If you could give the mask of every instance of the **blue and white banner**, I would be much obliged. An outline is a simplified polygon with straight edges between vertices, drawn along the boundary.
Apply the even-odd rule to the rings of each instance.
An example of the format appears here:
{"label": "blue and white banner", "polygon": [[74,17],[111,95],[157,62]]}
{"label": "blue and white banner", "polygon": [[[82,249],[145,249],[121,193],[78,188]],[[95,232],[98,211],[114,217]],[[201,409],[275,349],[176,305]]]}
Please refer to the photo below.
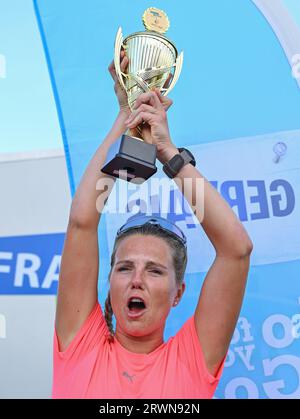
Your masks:
{"label": "blue and white banner", "polygon": [[[195,156],[200,171],[227,201],[246,228],[254,244],[254,249],[251,260],[251,265],[260,265],[285,262],[300,259],[300,210],[298,201],[300,196],[300,131],[290,131],[245,138],[195,145],[189,147]],[[165,175],[160,172],[141,186],[129,185],[125,182],[119,181],[109,199],[106,210],[106,228],[109,250],[111,253],[117,229],[134,213],[160,214],[176,222],[184,231],[188,239],[189,262],[186,273],[207,271],[213,261],[215,254],[213,247],[200,227],[188,205],[182,205],[181,193],[172,181],[167,180]],[[203,199],[201,192],[198,199]]]}
{"label": "blue and white banner", "polygon": [[[238,321],[225,364],[224,374],[217,391],[216,397],[233,399],[240,398],[255,399],[259,398],[280,399],[300,399],[300,359],[299,355],[300,337],[300,297],[290,300],[290,305],[283,305],[279,295],[275,298],[276,292],[272,293],[272,297],[264,296],[260,305],[252,299],[253,306],[250,299],[245,310],[246,315],[242,315]],[[272,285],[269,281],[270,293]],[[255,309],[260,312],[254,314]]]}
{"label": "blue and white banner", "polygon": [[62,249],[65,234],[61,233],[56,234],[51,234],[9,237],[0,239],[0,295],[7,295],[18,294],[20,295],[33,294],[39,295],[44,294],[56,295],[57,291],[58,280]]}
{"label": "blue and white banner", "polygon": [[[172,22],[167,36],[175,42],[179,51],[184,50],[184,61],[181,76],[171,96],[174,102],[167,114],[173,142],[178,146],[188,146],[196,156],[199,170],[225,198],[245,226],[254,243],[247,288],[240,317],[229,351],[223,376],[216,393],[217,398],[300,398],[299,318],[300,314],[299,297],[300,250],[299,227],[299,160],[300,47],[299,43],[300,13],[299,0],[225,0],[186,0],[185,5],[169,0],[157,0],[155,6],[165,10]],[[131,0],[129,13],[128,2],[117,0],[113,2],[87,1],[34,0],[33,6],[48,68],[66,155],[71,188],[74,193],[88,162],[111,127],[118,110],[112,81],[107,68],[113,57],[114,41],[118,27],[122,26],[124,36],[143,29],[141,18],[145,9],[154,5],[148,0]],[[186,277],[187,286],[182,303],[170,315],[167,322],[165,339],[174,334],[195,309],[203,281],[214,256],[213,248],[188,208],[181,209],[182,200],[176,186],[162,197],[159,185],[151,186],[151,191],[142,188],[129,190],[123,193],[118,216],[108,211],[100,223],[100,300],[105,299],[110,255],[116,230],[127,218],[127,212],[148,211],[158,212],[172,218],[188,235],[189,261]],[[55,293],[63,236],[8,238],[1,239],[0,276],[1,293]],[[8,86],[20,86],[12,76],[12,59],[6,48],[0,47],[0,82],[4,82],[8,93]],[[5,116],[12,96],[8,94],[1,108]],[[8,121],[3,127],[6,139],[11,125]],[[15,123],[13,127],[22,127],[22,136],[24,124]],[[18,95],[13,103],[21,103]],[[116,188],[122,188],[121,182],[117,182]],[[161,180],[161,171],[155,179]]]}

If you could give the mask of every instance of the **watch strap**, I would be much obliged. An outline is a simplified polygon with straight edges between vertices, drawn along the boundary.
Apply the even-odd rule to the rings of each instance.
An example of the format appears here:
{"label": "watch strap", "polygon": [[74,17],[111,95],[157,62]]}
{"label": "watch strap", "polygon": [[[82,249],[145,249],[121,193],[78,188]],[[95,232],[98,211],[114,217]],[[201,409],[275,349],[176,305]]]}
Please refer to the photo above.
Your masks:
{"label": "watch strap", "polygon": [[178,148],[179,154],[177,154],[170,159],[170,161],[164,164],[163,169],[169,178],[174,178],[185,165],[191,163],[194,167],[196,164],[194,157],[190,151],[184,148]]}
{"label": "watch strap", "polygon": [[184,161],[184,165],[191,163],[195,168],[196,164],[195,159],[191,152],[185,148],[178,148],[178,152],[179,151],[181,156],[183,157]]}

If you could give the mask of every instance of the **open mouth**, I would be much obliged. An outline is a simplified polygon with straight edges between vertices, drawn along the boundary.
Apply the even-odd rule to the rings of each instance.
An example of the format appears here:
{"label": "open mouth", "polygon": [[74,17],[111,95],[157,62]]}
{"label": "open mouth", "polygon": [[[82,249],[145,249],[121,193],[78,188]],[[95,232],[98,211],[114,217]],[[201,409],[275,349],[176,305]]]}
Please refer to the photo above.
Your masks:
{"label": "open mouth", "polygon": [[129,312],[133,314],[137,314],[140,313],[146,309],[146,305],[144,301],[140,298],[135,297],[131,297],[128,302],[127,306],[129,310]]}

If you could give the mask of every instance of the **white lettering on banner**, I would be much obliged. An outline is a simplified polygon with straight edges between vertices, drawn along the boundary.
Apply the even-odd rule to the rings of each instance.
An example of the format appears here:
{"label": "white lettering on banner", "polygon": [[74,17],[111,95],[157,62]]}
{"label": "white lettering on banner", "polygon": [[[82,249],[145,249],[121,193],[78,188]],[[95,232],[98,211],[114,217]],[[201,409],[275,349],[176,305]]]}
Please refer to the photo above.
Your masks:
{"label": "white lettering on banner", "polygon": [[2,314],[0,314],[0,337],[1,339],[5,339],[6,337],[6,319],[4,315]]}
{"label": "white lettering on banner", "polygon": [[232,350],[231,348],[228,352],[225,364],[224,364],[226,368],[230,367],[235,363],[236,359],[236,354],[239,356],[244,365],[247,369],[249,371],[255,370],[255,368],[251,363],[251,357],[254,351],[255,347],[255,345],[245,345],[247,346],[242,346],[236,347]]}
{"label": "white lettering on banner", "polygon": [[[248,371],[254,370],[255,368],[251,363],[251,358],[255,348],[255,344],[244,345],[235,347],[229,350],[226,358],[225,367],[231,367],[239,357]],[[250,332],[251,328],[251,325],[248,320],[244,317],[240,317],[237,323],[231,342],[231,346],[242,342],[245,343],[252,342],[254,339]]]}
{"label": "white lettering on banner", "polygon": [[0,54],[0,78],[6,78],[6,59],[4,55]]}
{"label": "white lettering on banner", "polygon": [[[259,398],[259,396],[271,398],[284,398],[289,399],[296,398],[300,398],[300,358],[293,354],[284,354],[271,358],[260,359],[261,365],[254,365],[254,354],[256,346],[251,331],[251,324],[246,317],[241,317],[237,323],[226,359],[225,368],[231,368],[239,359],[249,372],[256,371],[258,368],[263,370],[264,377],[278,376],[278,370],[282,375],[284,372],[283,368],[293,369],[297,375],[297,379],[292,382],[284,379],[269,381],[259,381],[255,382],[248,377],[235,377],[227,382],[224,388],[224,398],[236,398],[243,397],[242,393],[246,394],[247,398]],[[289,316],[277,313],[269,316],[263,321],[261,325],[263,340],[270,348],[281,349],[285,349],[293,344],[295,340],[300,338],[300,313]],[[235,344],[248,343],[245,345],[235,346]],[[300,297],[297,302],[300,304]],[[290,389],[292,384],[293,390]]]}
{"label": "white lettering on banner", "polygon": [[[0,252],[0,261],[3,260],[12,260],[13,256],[13,253],[11,252]],[[9,265],[6,265],[0,264],[0,273],[9,273],[11,268]]]}
{"label": "white lettering on banner", "polygon": [[[277,349],[285,348],[293,343],[294,339],[293,332],[293,324],[290,318],[284,315],[279,314],[275,314],[266,319],[263,325],[263,336],[266,343],[270,346]],[[280,326],[283,330],[283,337],[281,338],[276,337],[274,331],[276,325]]]}
{"label": "white lettering on banner", "polygon": [[[295,380],[297,387],[292,393],[285,393],[278,391],[286,389],[286,382],[283,380],[276,380],[262,383],[263,388],[268,398],[273,399],[300,399],[300,358],[293,355],[282,355],[271,360],[269,359],[262,360],[264,373],[266,377],[272,376],[278,367],[287,366],[292,367],[297,374],[297,380]],[[238,398],[237,389],[244,389],[247,393],[247,397],[242,398],[255,399],[259,399],[259,390],[257,384],[252,380],[246,377],[236,377],[228,382],[226,386],[225,385],[224,395],[226,399],[234,399]]]}
{"label": "white lettering on banner", "polygon": [[241,338],[241,334],[239,330],[240,329],[241,329],[243,333],[243,337],[242,342],[248,342],[253,341],[253,337],[250,332],[251,328],[251,325],[248,320],[244,317],[240,317],[237,323],[232,340],[231,339],[231,344],[235,344],[239,342]]}
{"label": "white lettering on banner", "polygon": [[[30,288],[39,288],[39,284],[37,272],[41,265],[41,260],[39,256],[31,253],[19,253],[17,258],[16,271],[15,277],[14,286],[18,287],[22,287],[24,278],[26,276],[29,278]],[[29,262],[30,264],[29,266],[25,266]]]}
{"label": "white lettering on banner", "polygon": [[53,282],[58,281],[59,277],[60,264],[61,260],[61,256],[56,254],[53,258],[49,267],[46,275],[42,284],[42,288],[46,288],[48,289],[52,286]]}
{"label": "white lettering on banner", "polygon": [[[269,359],[262,360],[264,375],[268,377],[272,376],[278,367],[288,366],[293,368],[297,375],[296,388],[293,392],[289,393],[278,391],[286,389],[286,382],[282,379],[262,383],[262,386],[268,398],[273,399],[300,399],[300,358],[293,355],[284,355]],[[247,393],[247,397],[242,398],[255,399],[259,399],[259,391],[257,383],[246,377],[236,377],[228,382],[225,387],[224,393],[225,399],[235,399],[239,396],[237,393],[238,389],[244,389]]]}
{"label": "white lettering on banner", "polygon": [[298,376],[298,386],[295,391],[289,394],[286,394],[279,391],[285,389],[285,382],[282,380],[278,380],[263,384],[264,389],[266,393],[269,398],[284,399],[300,399],[300,358],[296,356],[290,355],[282,355],[284,356],[279,356],[271,360],[267,359],[263,360],[264,372],[266,376],[271,376],[279,366],[287,365],[293,368],[296,372]]}
{"label": "white lettering on banner", "polygon": [[295,79],[300,79],[300,54],[295,54],[292,58],[292,65],[293,63],[292,70],[292,74]]}
{"label": "white lettering on banner", "polygon": [[[13,286],[20,288],[29,285],[29,287],[34,289],[39,288],[48,289],[52,287],[53,283],[58,282],[59,278],[60,265],[61,261],[61,255],[54,255],[51,261],[44,277],[41,279],[39,271],[42,265],[42,261],[39,255],[31,253],[17,253],[15,260],[16,260],[15,275],[13,279]],[[0,274],[9,274],[14,271],[14,267],[0,262]],[[0,252],[0,260],[13,260],[15,255],[11,252]]]}
{"label": "white lettering on banner", "polygon": [[225,389],[225,398],[228,399],[236,399],[238,398],[237,391],[240,387],[245,389],[247,393],[247,397],[243,397],[243,398],[254,399],[258,399],[259,397],[259,393],[256,384],[251,380],[245,377],[237,377],[230,381],[227,385]]}
{"label": "white lettering on banner", "polygon": [[250,345],[242,346],[234,348],[234,350],[240,357],[240,358],[244,364],[248,371],[256,370],[254,366],[250,364],[251,360],[251,357],[255,348],[255,345]]}

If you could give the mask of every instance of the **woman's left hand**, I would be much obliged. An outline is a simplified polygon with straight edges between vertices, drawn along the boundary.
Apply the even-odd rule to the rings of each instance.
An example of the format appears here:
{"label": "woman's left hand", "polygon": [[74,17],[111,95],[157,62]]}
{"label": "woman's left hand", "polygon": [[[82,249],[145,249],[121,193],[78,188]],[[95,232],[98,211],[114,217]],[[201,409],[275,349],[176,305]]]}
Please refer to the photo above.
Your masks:
{"label": "woman's left hand", "polygon": [[170,136],[166,112],[172,104],[172,100],[162,95],[158,89],[157,90],[141,94],[136,101],[134,110],[128,119],[125,121],[127,128],[132,129],[136,128],[139,124],[142,131],[142,136],[146,143],[154,143],[157,147],[158,158],[165,153],[166,150],[176,147],[172,143]]}

